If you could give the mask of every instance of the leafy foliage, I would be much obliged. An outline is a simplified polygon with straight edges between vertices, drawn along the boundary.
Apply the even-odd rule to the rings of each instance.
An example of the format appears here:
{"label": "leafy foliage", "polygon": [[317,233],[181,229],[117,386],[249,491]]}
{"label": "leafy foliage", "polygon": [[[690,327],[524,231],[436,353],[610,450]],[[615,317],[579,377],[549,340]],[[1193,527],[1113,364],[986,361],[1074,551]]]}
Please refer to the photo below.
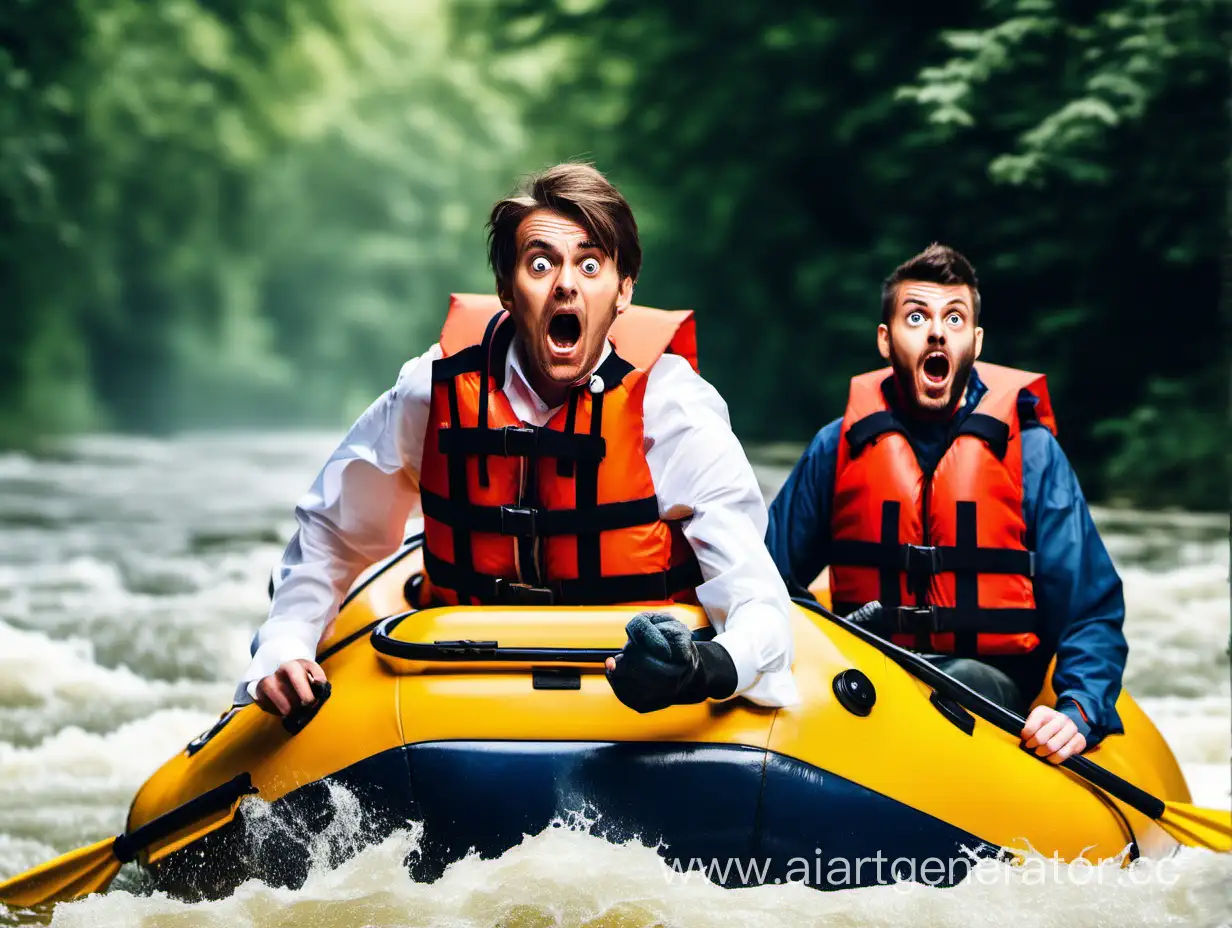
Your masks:
{"label": "leafy foliage", "polygon": [[[559,156],[590,153],[632,196],[645,229],[647,266],[638,294],[647,303],[699,308],[705,371],[729,401],[738,430],[746,439],[802,438],[842,411],[849,375],[880,363],[873,348],[881,277],[932,240],[941,240],[965,252],[982,272],[986,359],[1047,371],[1060,417],[1063,442],[1092,495],[1222,506],[1224,494],[1180,486],[1182,474],[1223,465],[1188,434],[1195,421],[1222,435],[1227,398],[1216,308],[1224,213],[1226,56],[1221,37],[1223,7],[1213,1],[1122,0],[1112,5],[1016,0],[947,4],[727,4],[545,3],[505,3],[472,27],[490,38],[494,54],[525,55],[528,48],[567,46],[571,55],[565,75],[544,87],[530,111]],[[1149,453],[1163,458],[1141,469],[1124,465],[1145,453],[1112,423],[1138,423],[1134,410],[1158,408],[1151,383],[1204,384],[1185,391],[1186,414],[1163,416]]]}
{"label": "leafy foliage", "polygon": [[632,0],[295,0],[63,0],[11,0],[0,7],[0,377],[0,442],[68,428],[144,428],[340,419],[357,411],[433,338],[449,290],[490,289],[481,236],[487,206],[524,172],[565,157],[593,159],[631,198],[647,251],[639,301],[699,310],[704,371],[728,400],[737,430],[745,440],[801,440],[842,410],[848,377],[879,363],[874,346],[880,279],[933,239],[964,250],[981,271],[987,359],[1048,371],[1065,443],[1092,497],[1222,507],[1227,383],[1216,305],[1227,174],[1225,7],[1219,0],[959,0],[953,3],[649,3]]}

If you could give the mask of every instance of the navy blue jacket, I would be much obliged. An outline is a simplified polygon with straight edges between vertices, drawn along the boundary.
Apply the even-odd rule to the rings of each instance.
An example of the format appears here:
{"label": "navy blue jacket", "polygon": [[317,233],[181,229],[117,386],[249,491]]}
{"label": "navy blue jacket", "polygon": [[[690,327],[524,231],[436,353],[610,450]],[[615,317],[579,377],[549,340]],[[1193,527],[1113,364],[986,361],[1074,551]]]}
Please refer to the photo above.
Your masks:
{"label": "navy blue jacket", "polygon": [[[1075,721],[1091,745],[1123,729],[1115,708],[1128,650],[1123,633],[1124,605],[1121,581],[1094,525],[1076,476],[1052,433],[1032,421],[1034,398],[1024,392],[1019,404],[1022,415],[1023,506],[1028,548],[1036,552],[1035,598],[1039,616],[1040,646],[1028,655],[979,657],[1008,674],[1030,700],[1040,691],[1050,658],[1058,656],[1053,678],[1058,708]],[[807,585],[828,565],[836,462],[842,423],[841,417],[819,430],[770,507],[767,545],[793,597],[807,595]],[[973,370],[964,405],[948,423],[912,421],[900,415],[922,468],[930,474],[947,448],[949,430],[969,414],[987,390]],[[886,396],[897,406],[891,389]]]}

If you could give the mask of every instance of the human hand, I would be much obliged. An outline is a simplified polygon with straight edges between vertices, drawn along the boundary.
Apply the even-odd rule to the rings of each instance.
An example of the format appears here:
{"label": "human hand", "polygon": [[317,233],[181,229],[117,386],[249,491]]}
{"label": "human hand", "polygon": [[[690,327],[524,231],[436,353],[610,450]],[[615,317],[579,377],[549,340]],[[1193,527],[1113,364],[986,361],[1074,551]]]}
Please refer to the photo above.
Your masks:
{"label": "human hand", "polygon": [[691,632],[682,622],[666,614],[645,612],[634,616],[625,627],[628,639],[620,654],[606,660],[607,677],[617,698],[624,704],[641,713],[655,711],[673,704],[686,684],[698,671],[699,657]]}
{"label": "human hand", "polygon": [[255,701],[265,712],[284,717],[300,706],[311,705],[315,700],[311,684],[315,682],[324,683],[326,678],[323,670],[315,661],[301,660],[286,661],[273,673],[260,680],[255,689]]}
{"label": "human hand", "polygon": [[1054,764],[1060,764],[1069,757],[1079,755],[1086,749],[1086,737],[1079,732],[1077,724],[1065,714],[1056,709],[1042,705],[1036,707],[1028,716],[1021,734],[1025,747]]}

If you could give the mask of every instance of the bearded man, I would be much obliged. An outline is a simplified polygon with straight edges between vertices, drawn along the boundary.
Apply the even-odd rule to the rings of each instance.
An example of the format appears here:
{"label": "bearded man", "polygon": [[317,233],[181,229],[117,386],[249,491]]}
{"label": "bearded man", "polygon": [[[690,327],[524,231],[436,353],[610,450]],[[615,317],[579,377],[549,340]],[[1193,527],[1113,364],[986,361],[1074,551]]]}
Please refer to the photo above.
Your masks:
{"label": "bearded man", "polygon": [[[827,565],[834,608],[902,646],[921,652],[960,682],[1025,716],[1055,656],[1054,704],[1034,707],[1021,734],[1027,748],[1057,764],[1123,729],[1115,708],[1127,654],[1122,585],[1089,513],[1076,477],[1056,440],[1054,419],[1044,376],[981,362],[980,296],[975,271],[963,255],[937,243],[895,269],[884,282],[877,348],[890,366],[852,379],[846,413],[819,431],[770,507],[767,544],[791,593],[800,596]],[[859,608],[876,600],[882,608]]]}

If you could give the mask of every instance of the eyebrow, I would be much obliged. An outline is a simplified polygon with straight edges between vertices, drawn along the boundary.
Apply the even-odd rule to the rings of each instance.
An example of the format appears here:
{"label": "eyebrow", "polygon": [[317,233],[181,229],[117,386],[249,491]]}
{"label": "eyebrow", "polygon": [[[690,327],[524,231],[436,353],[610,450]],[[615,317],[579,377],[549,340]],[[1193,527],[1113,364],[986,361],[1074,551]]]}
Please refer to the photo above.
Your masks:
{"label": "eyebrow", "polygon": [[560,252],[556,247],[541,239],[531,239],[524,243],[521,250],[522,254],[533,249],[537,249],[545,251],[555,256],[560,257]]}
{"label": "eyebrow", "polygon": [[[960,297],[954,297],[946,304],[946,308],[958,306],[964,309],[970,309],[969,305]],[[903,301],[903,305],[912,304],[928,308],[928,303],[920,298],[909,297],[905,297]]]}

